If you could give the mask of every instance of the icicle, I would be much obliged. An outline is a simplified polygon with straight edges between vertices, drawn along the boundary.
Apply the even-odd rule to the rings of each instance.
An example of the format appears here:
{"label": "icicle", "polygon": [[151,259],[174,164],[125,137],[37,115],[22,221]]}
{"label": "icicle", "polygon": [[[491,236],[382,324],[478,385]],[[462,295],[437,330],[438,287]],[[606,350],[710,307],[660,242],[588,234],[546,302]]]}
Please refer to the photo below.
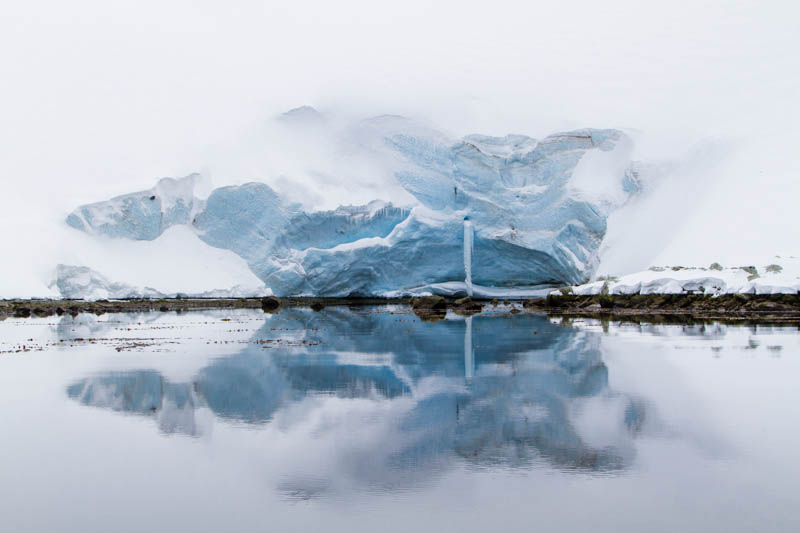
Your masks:
{"label": "icicle", "polygon": [[472,225],[468,217],[465,217],[464,222],[464,246],[463,248],[465,275],[466,274],[465,282],[467,295],[472,298],[473,293],[471,263],[472,261],[473,237],[473,232]]}

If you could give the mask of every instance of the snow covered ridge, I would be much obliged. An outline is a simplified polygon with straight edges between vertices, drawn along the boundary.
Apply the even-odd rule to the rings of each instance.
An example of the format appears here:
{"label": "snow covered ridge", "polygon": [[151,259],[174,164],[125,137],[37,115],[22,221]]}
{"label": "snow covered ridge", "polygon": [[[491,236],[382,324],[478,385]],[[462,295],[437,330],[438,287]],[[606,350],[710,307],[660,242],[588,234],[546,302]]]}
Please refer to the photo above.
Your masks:
{"label": "snow covered ridge", "polygon": [[579,283],[591,278],[598,265],[598,251],[606,230],[606,217],[639,190],[629,157],[631,141],[618,130],[585,129],[553,135],[540,140],[514,134],[502,138],[472,135],[456,141],[399,117],[381,117],[362,123],[360,136],[370,136],[374,148],[389,153],[397,182],[420,202],[406,209],[376,200],[364,206],[342,206],[335,210],[306,212],[261,182],[214,189],[205,202],[194,196],[195,175],[177,180],[164,178],[152,189],[80,207],[66,218],[71,227],[98,236],[139,240],[155,240],[170,226],[187,225],[206,244],[236,252],[275,295],[354,296],[376,295],[464,280],[467,268],[463,255],[464,221],[469,219],[475,231],[471,266],[472,282],[483,287],[525,287]]}
{"label": "snow covered ridge", "polygon": [[775,262],[758,267],[752,266],[725,268],[716,263],[707,268],[665,267],[652,267],[648,270],[619,277],[613,277],[554,291],[550,294],[572,293],[578,295],[587,295],[610,294],[614,295],[647,294],[703,294],[715,296],[723,294],[791,294],[800,293],[800,259],[793,257],[776,257]]}

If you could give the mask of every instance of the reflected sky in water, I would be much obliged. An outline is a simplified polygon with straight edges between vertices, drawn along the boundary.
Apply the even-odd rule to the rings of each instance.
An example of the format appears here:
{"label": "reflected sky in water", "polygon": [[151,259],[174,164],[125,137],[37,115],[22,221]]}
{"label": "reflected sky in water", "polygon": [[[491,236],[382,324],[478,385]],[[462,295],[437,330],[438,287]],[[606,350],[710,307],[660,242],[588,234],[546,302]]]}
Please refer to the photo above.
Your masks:
{"label": "reflected sky in water", "polygon": [[[43,530],[56,518],[70,530],[104,530],[109,520],[74,516],[94,499],[106,503],[98,515],[128,516],[131,506],[149,505],[171,527],[192,524],[201,530],[265,527],[306,530],[323,520],[328,529],[438,530],[458,523],[463,530],[484,530],[491,526],[523,531],[542,524],[567,530],[628,530],[712,527],[708,513],[726,513],[725,530],[779,530],[797,523],[799,457],[790,443],[797,438],[798,391],[786,374],[800,369],[800,337],[796,328],[738,327],[717,324],[684,326],[615,324],[588,320],[566,322],[536,314],[495,312],[423,322],[403,307],[358,308],[336,307],[317,313],[307,309],[284,309],[273,315],[250,311],[90,316],[0,322],[0,370],[5,385],[0,410],[9,441],[2,465],[11,475],[0,481],[2,525]],[[153,526],[149,517],[113,522],[122,530]],[[199,503],[212,501],[238,518],[232,522]],[[49,518],[25,513],[49,505]],[[628,505],[625,518],[608,514]],[[753,512],[740,517],[745,503]]]}

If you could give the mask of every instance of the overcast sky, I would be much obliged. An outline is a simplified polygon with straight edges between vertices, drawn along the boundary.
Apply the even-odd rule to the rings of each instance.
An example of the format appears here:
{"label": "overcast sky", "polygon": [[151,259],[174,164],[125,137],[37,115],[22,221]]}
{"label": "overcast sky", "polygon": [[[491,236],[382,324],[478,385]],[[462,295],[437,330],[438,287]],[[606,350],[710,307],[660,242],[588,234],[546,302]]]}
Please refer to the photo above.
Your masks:
{"label": "overcast sky", "polygon": [[[6,2],[0,16],[0,174],[3,186],[2,219],[5,235],[25,210],[42,209],[42,216],[60,220],[73,205],[151,186],[157,177],[210,169],[216,185],[248,179],[274,180],[276,168],[248,168],[248,176],[236,176],[237,143],[278,113],[305,103],[338,117],[363,117],[383,113],[404,114],[433,123],[454,135],[522,133],[537,136],[575,127],[616,127],[644,133],[638,156],[677,157],[708,138],[737,147],[750,166],[732,163],[708,177],[709,191],[774,205],[757,233],[781,229],[782,241],[796,237],[788,194],[796,181],[800,78],[798,2],[647,2],[643,1],[489,2],[237,1],[30,1]],[[769,160],[753,165],[753,157],[769,147]],[[254,146],[266,158],[280,147]],[[719,221],[719,212],[711,210],[712,222]],[[760,218],[757,210],[745,216]]]}

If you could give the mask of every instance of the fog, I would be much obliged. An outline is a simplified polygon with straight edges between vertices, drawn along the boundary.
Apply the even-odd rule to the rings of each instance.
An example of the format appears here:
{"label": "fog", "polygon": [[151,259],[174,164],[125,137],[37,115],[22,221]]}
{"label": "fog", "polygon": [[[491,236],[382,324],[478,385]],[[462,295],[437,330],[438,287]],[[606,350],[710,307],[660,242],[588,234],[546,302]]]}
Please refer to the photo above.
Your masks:
{"label": "fog", "polygon": [[636,138],[636,159],[669,163],[676,171],[649,185],[641,201],[621,215],[610,231],[605,269],[617,272],[663,263],[749,260],[778,253],[800,253],[800,225],[795,211],[800,165],[797,158],[800,75],[798,21],[800,9],[795,2],[571,2],[562,4],[521,2],[320,2],[298,1],[287,3],[240,1],[234,6],[217,2],[187,0],[168,2],[27,2],[5,7],[0,17],[0,168],[0,246],[11,255],[0,267],[5,279],[31,273],[33,287],[52,266],[51,250],[64,246],[63,216],[77,205],[152,186],[157,177],[203,172],[215,186],[252,180],[265,181],[317,208],[375,198],[408,201],[381,165],[344,156],[328,139],[281,136],[273,118],[289,109],[309,104],[325,115],[333,132],[363,118],[386,113],[406,115],[457,137],[471,133],[544,135],[581,126],[623,128]]}

